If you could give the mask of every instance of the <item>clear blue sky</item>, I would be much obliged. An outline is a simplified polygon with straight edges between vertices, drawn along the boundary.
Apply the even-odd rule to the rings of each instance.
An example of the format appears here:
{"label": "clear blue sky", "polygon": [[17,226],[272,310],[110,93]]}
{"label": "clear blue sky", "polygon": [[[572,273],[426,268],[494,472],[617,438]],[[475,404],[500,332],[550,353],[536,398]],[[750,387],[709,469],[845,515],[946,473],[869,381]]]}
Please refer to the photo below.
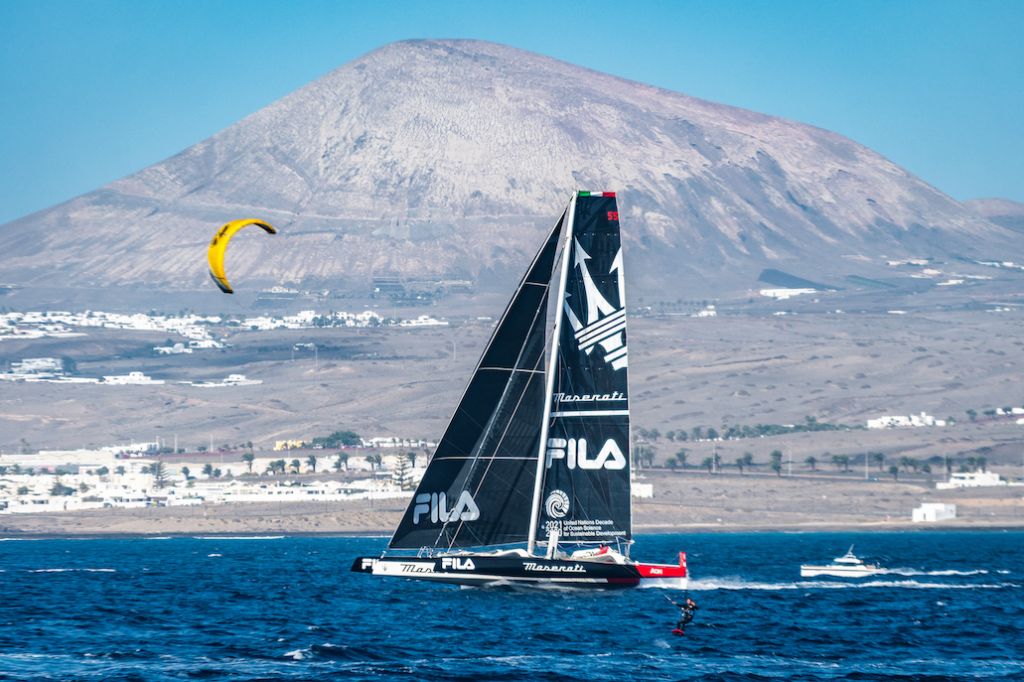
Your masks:
{"label": "clear blue sky", "polygon": [[602,71],[708,99],[799,120],[842,133],[872,147],[957,199],[999,195],[1024,202],[1024,1],[836,1],[568,2],[522,0],[515,2],[394,2],[179,0],[172,2],[0,0],[0,223],[81,194],[172,155],[336,67],[390,41],[411,38],[478,38],[516,46]]}

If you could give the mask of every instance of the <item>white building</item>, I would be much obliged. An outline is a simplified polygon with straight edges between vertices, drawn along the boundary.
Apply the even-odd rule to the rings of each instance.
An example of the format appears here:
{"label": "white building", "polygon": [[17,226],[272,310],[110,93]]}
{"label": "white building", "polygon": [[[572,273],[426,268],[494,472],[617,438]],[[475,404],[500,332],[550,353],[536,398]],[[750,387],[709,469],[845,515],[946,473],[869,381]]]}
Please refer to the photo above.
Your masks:
{"label": "white building", "polygon": [[1007,486],[1009,483],[1001,478],[999,474],[992,472],[982,471],[980,472],[965,472],[951,473],[949,481],[936,483],[936,489],[956,489],[982,487]]}
{"label": "white building", "polygon": [[956,518],[956,504],[934,503],[923,503],[912,511],[912,522],[916,523],[927,522],[934,522],[953,519]]}
{"label": "white building", "polygon": [[193,353],[193,349],[180,342],[179,342],[169,346],[160,346],[154,347],[154,351],[158,354],[166,355],[181,354],[189,354]]}
{"label": "white building", "polygon": [[778,300],[785,300],[789,298],[801,295],[812,294],[818,293],[817,289],[809,288],[773,288],[771,289],[761,289],[759,292],[761,296],[772,298]]}
{"label": "white building", "polygon": [[875,419],[868,419],[866,423],[868,429],[881,429],[888,428],[946,426],[946,420],[936,419],[932,416],[922,412],[918,415],[911,415],[907,416],[897,415],[884,415]]}
{"label": "white building", "polygon": [[690,315],[690,317],[695,318],[702,318],[717,317],[717,311],[715,305],[709,303],[706,307],[699,311]]}
{"label": "white building", "polygon": [[153,385],[164,384],[165,380],[155,380],[139,371],[133,371],[126,375],[112,375],[103,377],[103,383],[113,385]]}
{"label": "white building", "polygon": [[633,482],[631,486],[631,497],[639,499],[649,499],[654,497],[653,483],[639,483]]}

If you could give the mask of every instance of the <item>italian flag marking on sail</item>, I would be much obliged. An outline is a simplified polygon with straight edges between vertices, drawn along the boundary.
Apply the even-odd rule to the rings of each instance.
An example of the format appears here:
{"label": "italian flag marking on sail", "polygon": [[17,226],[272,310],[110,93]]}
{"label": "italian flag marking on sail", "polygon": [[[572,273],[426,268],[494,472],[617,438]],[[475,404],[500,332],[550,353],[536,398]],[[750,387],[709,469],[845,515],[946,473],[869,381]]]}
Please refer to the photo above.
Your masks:
{"label": "italian flag marking on sail", "polygon": [[579,197],[601,197],[614,198],[617,194],[614,192],[601,192],[579,191],[578,194]]}

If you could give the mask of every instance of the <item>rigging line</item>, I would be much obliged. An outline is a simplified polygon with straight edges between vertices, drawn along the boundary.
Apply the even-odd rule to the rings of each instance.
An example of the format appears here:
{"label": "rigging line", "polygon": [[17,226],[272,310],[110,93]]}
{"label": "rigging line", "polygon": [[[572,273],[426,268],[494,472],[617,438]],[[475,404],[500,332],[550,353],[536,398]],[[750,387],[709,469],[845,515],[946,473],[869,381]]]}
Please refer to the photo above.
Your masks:
{"label": "rigging line", "polygon": [[[526,339],[528,340],[521,347],[515,364],[518,366],[523,357],[532,335],[537,328],[538,318],[542,310],[546,317],[548,294],[545,293],[538,305]],[[523,389],[512,413],[505,425],[505,427],[496,444],[494,451],[497,452],[503,442],[514,419],[527,393],[530,386],[531,379]],[[478,481],[475,489],[472,493],[474,497],[478,494],[496,458],[490,457],[485,469]],[[462,529],[464,523],[460,518],[459,525],[455,531],[448,548],[450,550]],[[544,356],[544,352],[538,353],[538,358],[531,373],[536,373],[536,367],[543,362]],[[472,475],[478,463],[477,461],[472,467],[465,480],[468,482],[472,480]],[[499,405],[503,402],[509,388],[511,382],[509,381],[501,399],[499,399]],[[479,460],[479,452],[476,459]]]}

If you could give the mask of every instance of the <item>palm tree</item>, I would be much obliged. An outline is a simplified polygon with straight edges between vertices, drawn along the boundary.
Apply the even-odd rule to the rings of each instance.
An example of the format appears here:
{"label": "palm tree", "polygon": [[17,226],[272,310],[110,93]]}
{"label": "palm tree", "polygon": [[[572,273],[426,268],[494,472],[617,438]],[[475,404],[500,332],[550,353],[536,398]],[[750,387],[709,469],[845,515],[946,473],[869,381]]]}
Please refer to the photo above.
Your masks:
{"label": "palm tree", "polygon": [[289,465],[293,473],[298,474],[301,466],[301,462],[297,459],[293,459]]}
{"label": "palm tree", "polygon": [[735,459],[735,464],[739,471],[742,476],[744,469],[745,463],[743,457],[739,457]]}
{"label": "palm tree", "polygon": [[816,471],[816,466],[818,462],[817,458],[813,456],[809,456],[805,459],[805,463],[812,471]]}
{"label": "palm tree", "polygon": [[706,468],[709,474],[712,473],[714,466],[714,461],[712,457],[707,457],[703,459],[701,464],[702,468]]}
{"label": "palm tree", "polygon": [[685,469],[687,465],[687,456],[688,454],[686,449],[680,449],[675,455],[675,459],[677,460],[680,467]]}
{"label": "palm tree", "polygon": [[246,464],[248,468],[248,473],[252,474],[252,469],[253,463],[255,458],[253,453],[250,449],[250,451],[243,454],[242,459]]}
{"label": "palm tree", "polygon": [[892,475],[894,480],[898,480],[899,467],[895,465],[891,465],[888,470],[891,475]]}
{"label": "palm tree", "polygon": [[770,453],[771,462],[769,467],[775,472],[777,476],[781,477],[782,461],[783,453],[779,450],[775,450]]}
{"label": "palm tree", "polygon": [[870,455],[871,461],[875,463],[879,471],[882,471],[883,469],[886,457],[884,453],[880,452],[872,452],[868,454]]}
{"label": "palm tree", "polygon": [[406,455],[407,458],[410,463],[411,468],[415,468],[415,465],[417,457],[417,453],[414,451],[408,451]]}
{"label": "palm tree", "polygon": [[203,468],[202,472],[207,478],[211,478],[213,474],[214,466],[210,463],[206,463]]}
{"label": "palm tree", "polygon": [[150,465],[150,473],[154,478],[155,485],[158,489],[162,489],[166,482],[166,471],[163,462],[159,460]]}
{"label": "palm tree", "polygon": [[754,466],[752,453],[746,451],[742,456],[743,463],[747,468],[751,468]]}
{"label": "palm tree", "polygon": [[190,472],[190,468],[186,466],[182,466],[180,471],[186,480],[186,481],[189,480]]}
{"label": "palm tree", "polygon": [[121,465],[120,465],[114,468],[114,470],[117,475],[122,476],[125,474],[125,467]]}
{"label": "palm tree", "polygon": [[316,472],[317,461],[317,457],[312,454],[307,457],[306,462],[313,474]]}

